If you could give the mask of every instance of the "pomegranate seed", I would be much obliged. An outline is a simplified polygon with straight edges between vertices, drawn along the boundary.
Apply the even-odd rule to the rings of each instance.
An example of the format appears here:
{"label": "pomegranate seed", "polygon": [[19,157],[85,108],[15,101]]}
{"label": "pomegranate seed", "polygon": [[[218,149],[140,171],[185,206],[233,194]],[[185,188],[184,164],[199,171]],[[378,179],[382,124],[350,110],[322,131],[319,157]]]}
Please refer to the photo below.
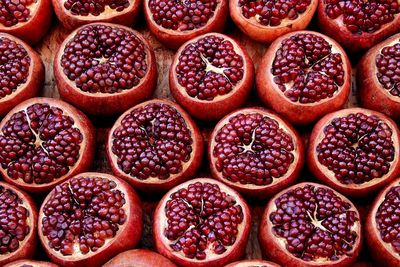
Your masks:
{"label": "pomegranate seed", "polygon": [[0,24],[6,27],[11,27],[19,23],[25,22],[29,20],[31,14],[30,9],[32,4],[37,2],[34,0],[3,0],[0,4]]}
{"label": "pomegranate seed", "polygon": [[381,53],[377,55],[375,63],[376,63],[377,71],[376,75],[379,81],[385,89],[389,91],[393,96],[400,96],[400,39],[398,42],[391,46],[384,47],[381,51]]}
{"label": "pomegranate seed", "polygon": [[94,2],[89,0],[68,0],[64,2],[64,7],[71,12],[72,15],[87,16],[91,15],[94,16],[98,16],[105,11],[106,7],[108,7],[119,12],[123,11],[125,9],[129,6],[129,0],[112,0],[98,1]]}

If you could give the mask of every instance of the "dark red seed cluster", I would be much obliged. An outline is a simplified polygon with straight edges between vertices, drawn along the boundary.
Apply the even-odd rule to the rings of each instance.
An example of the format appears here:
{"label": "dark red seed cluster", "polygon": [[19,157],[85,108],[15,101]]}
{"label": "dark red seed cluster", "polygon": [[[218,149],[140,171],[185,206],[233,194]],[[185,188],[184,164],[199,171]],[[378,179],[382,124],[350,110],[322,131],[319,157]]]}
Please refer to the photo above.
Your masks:
{"label": "dark red seed cluster", "polygon": [[348,253],[352,250],[358,236],[354,228],[359,220],[357,214],[352,208],[351,204],[345,201],[330,189],[308,185],[302,187],[298,187],[284,193],[275,200],[276,210],[270,214],[269,220],[273,225],[273,231],[276,236],[285,240],[287,250],[296,257],[306,261],[315,261],[328,258],[332,261],[336,261]]}
{"label": "dark red seed cluster", "polygon": [[184,87],[189,95],[194,98],[196,97],[201,100],[212,101],[216,96],[228,94],[232,90],[234,86],[242,80],[244,73],[244,62],[242,56],[236,53],[232,42],[221,37],[209,35],[195,42],[188,44],[179,56],[179,62],[176,67],[177,78],[180,85]]}
{"label": "dark red seed cluster", "polygon": [[400,96],[400,39],[397,43],[391,46],[384,47],[381,51],[381,53],[377,55],[376,59],[377,77],[379,81],[385,89],[389,91],[393,96]]}
{"label": "dark red seed cluster", "polygon": [[198,260],[204,260],[210,254],[205,251],[209,249],[216,254],[221,254],[225,252],[227,248],[235,243],[238,233],[238,226],[243,222],[243,214],[242,207],[236,203],[235,198],[224,192],[215,184],[197,182],[179,190],[171,195],[170,199],[166,202],[165,213],[169,223],[165,229],[165,235],[171,242],[170,246],[175,251],[181,251],[189,258],[195,258]]}
{"label": "dark red seed cluster", "polygon": [[343,68],[343,61],[341,55],[332,51],[332,46],[322,37],[308,33],[306,34],[298,34],[282,41],[281,47],[277,51],[273,63],[271,72],[274,76],[274,81],[287,98],[294,102],[299,102],[303,104],[314,103],[332,97],[344,83],[345,75]]}
{"label": "dark red seed cluster", "polygon": [[121,226],[126,222],[127,218],[124,208],[126,202],[124,193],[118,190],[115,182],[105,178],[97,177],[86,177],[82,176],[73,178],[68,182],[58,186],[52,191],[50,197],[43,207],[44,216],[42,220],[42,234],[47,237],[49,247],[65,255],[72,255],[77,249],[76,245],[79,245],[79,251],[83,254],[96,251],[104,245],[107,240],[113,238],[116,234]]}
{"label": "dark red seed cluster", "polygon": [[154,21],[163,28],[174,30],[185,31],[193,30],[205,26],[213,16],[218,4],[218,0],[149,0],[148,6],[152,15]]}
{"label": "dark red seed cluster", "polygon": [[258,22],[263,25],[268,26],[279,26],[283,20],[294,20],[298,18],[298,16],[305,12],[311,3],[311,0],[269,0],[239,0],[238,2],[242,12],[243,16],[248,19],[253,18]]}
{"label": "dark red seed cluster", "polygon": [[145,45],[134,33],[121,28],[102,25],[89,25],[78,31],[76,35],[67,44],[62,54],[61,63],[65,75],[72,81],[83,91],[93,93],[117,93],[137,86],[145,75],[148,69]]}
{"label": "dark red seed cluster", "polygon": [[216,145],[213,151],[213,155],[216,159],[215,166],[218,171],[221,172],[224,178],[232,182],[244,184],[265,185],[271,184],[273,180],[284,176],[287,172],[294,159],[294,144],[292,139],[286,131],[282,129],[277,121],[267,116],[257,113],[250,114],[239,114],[229,119],[229,123],[226,123],[218,132],[215,138]]}
{"label": "dark red seed cluster", "polygon": [[37,2],[39,0],[2,0],[0,3],[0,24],[6,27],[11,27],[19,23],[27,22],[30,18],[31,13],[29,9],[31,5]]}
{"label": "dark red seed cluster", "polygon": [[392,129],[384,122],[379,118],[373,115],[369,116],[361,113],[357,113],[333,119],[324,129],[324,137],[318,145],[316,149],[319,162],[333,172],[336,178],[343,184],[361,184],[369,181],[373,179],[380,178],[389,172],[393,160],[395,155],[395,150],[392,138]]}
{"label": "dark red seed cluster", "polygon": [[30,65],[31,60],[27,52],[24,47],[16,42],[5,37],[0,37],[0,99],[5,97],[13,93],[18,87],[26,82],[28,77]]}
{"label": "dark red seed cluster", "polygon": [[85,0],[66,0],[64,3],[64,7],[71,12],[72,15],[87,16],[91,15],[98,16],[102,13],[107,9],[111,9],[120,12],[129,7],[130,1],[128,0],[103,0],[99,1]]}
{"label": "dark red seed cluster", "polygon": [[0,255],[4,255],[15,251],[18,249],[20,244],[30,232],[30,227],[27,221],[30,215],[28,210],[23,206],[23,202],[13,190],[7,189],[0,185],[0,251]]}
{"label": "dark red seed cluster", "polygon": [[400,254],[400,186],[397,185],[393,187],[386,193],[385,198],[379,207],[375,217],[377,226],[381,237],[383,241],[390,244],[396,253]]}
{"label": "dark red seed cluster", "polygon": [[151,103],[133,110],[122,119],[121,124],[113,133],[113,139],[112,150],[113,154],[117,156],[117,163],[120,169],[127,174],[138,179],[144,180],[152,177],[156,177],[160,179],[167,179],[172,175],[180,173],[183,169],[183,165],[190,160],[193,142],[190,131],[185,120],[179,112],[173,107],[167,104],[157,103]]}
{"label": "dark red seed cluster", "polygon": [[15,113],[11,117],[5,124],[0,133],[0,157],[1,167],[6,170],[9,177],[16,180],[21,179],[26,183],[32,184],[33,183],[40,184],[49,183],[65,175],[69,172],[70,168],[74,166],[80,157],[80,145],[83,141],[83,137],[80,130],[74,124],[74,120],[60,109],[56,107],[45,104],[34,104],[26,109]]}
{"label": "dark red seed cluster", "polygon": [[348,30],[353,33],[360,34],[363,32],[372,33],[379,30],[383,25],[389,23],[394,20],[395,15],[400,13],[400,3],[396,0],[367,0],[369,1],[361,0],[325,0],[325,13],[332,19],[336,19],[340,17]]}

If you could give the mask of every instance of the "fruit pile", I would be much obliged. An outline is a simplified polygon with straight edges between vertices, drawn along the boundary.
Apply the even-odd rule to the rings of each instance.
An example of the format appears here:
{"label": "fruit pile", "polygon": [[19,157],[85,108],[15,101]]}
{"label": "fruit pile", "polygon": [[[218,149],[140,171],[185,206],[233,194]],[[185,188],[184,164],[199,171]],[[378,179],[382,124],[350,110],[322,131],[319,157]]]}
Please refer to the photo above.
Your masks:
{"label": "fruit pile", "polygon": [[400,0],[143,0],[92,1],[80,0],[4,0],[0,5],[0,209],[0,266],[157,266],[229,267],[236,266],[400,266],[400,47]]}

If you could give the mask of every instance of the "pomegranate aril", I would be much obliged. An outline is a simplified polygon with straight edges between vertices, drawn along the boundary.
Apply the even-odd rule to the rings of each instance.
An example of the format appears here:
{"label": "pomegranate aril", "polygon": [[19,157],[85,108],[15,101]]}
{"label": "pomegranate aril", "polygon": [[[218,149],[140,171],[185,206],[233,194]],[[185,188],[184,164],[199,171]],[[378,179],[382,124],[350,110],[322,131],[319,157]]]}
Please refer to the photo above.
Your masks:
{"label": "pomegranate aril", "polygon": [[[3,0],[0,4],[0,23],[5,27],[11,27],[19,23],[27,22],[30,18],[31,14],[31,6],[37,2],[33,0]],[[36,0],[39,1],[41,0]]]}
{"label": "pomegranate aril", "polygon": [[64,7],[73,15],[83,16],[87,16],[91,15],[94,16],[98,16],[102,13],[107,9],[111,9],[120,12],[127,8],[130,4],[128,0],[122,0],[112,1],[108,0],[102,1],[96,1],[96,2],[85,0],[68,0],[64,2]]}
{"label": "pomegranate aril", "polygon": [[379,81],[383,88],[389,91],[391,95],[396,96],[400,96],[400,39],[398,42],[391,46],[384,47],[381,51],[376,57],[375,65],[376,64],[377,71],[376,75]]}

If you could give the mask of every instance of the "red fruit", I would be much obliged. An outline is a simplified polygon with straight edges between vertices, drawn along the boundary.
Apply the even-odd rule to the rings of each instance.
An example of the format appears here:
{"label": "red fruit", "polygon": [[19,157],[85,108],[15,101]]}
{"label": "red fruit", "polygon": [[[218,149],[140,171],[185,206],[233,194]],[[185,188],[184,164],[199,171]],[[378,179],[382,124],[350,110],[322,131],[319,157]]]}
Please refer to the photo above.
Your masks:
{"label": "red fruit", "polygon": [[270,259],[284,266],[352,266],[359,254],[362,241],[360,216],[354,205],[345,197],[326,186],[308,182],[294,185],[282,191],[272,198],[267,205],[260,223],[259,239],[262,250]]}
{"label": "red fruit", "polygon": [[24,260],[20,260],[12,262],[3,266],[4,267],[57,267],[59,266],[55,264],[50,262],[38,261],[34,260],[22,259]]}
{"label": "red fruit", "polygon": [[41,40],[47,31],[50,25],[52,13],[51,8],[51,0],[3,0],[0,5],[0,32],[8,33],[21,39],[30,44],[34,44]]}
{"label": "red fruit", "polygon": [[139,198],[133,189],[125,182],[111,175],[100,173],[83,173],[75,176],[54,188],[45,199],[40,209],[38,226],[40,239],[46,253],[51,260],[63,266],[100,266],[116,255],[126,250],[134,248],[140,241],[143,226],[142,219],[142,210]]}
{"label": "red fruit", "polygon": [[351,84],[351,66],[344,50],[332,39],[319,33],[310,31],[299,31],[282,36],[273,42],[264,56],[257,71],[256,82],[259,96],[264,103],[293,123],[301,125],[309,124],[314,122],[327,113],[340,109],[344,106],[349,96]]}
{"label": "red fruit", "polygon": [[208,152],[210,167],[213,177],[227,184],[236,190],[251,197],[263,198],[267,198],[293,183],[297,178],[302,168],[304,161],[304,149],[302,141],[296,130],[285,121],[277,115],[267,110],[260,108],[246,108],[234,112],[228,115],[217,124],[210,138]]}
{"label": "red fruit", "polygon": [[120,24],[127,26],[132,26],[136,20],[138,14],[141,8],[141,0],[130,0],[108,1],[100,1],[90,2],[83,0],[52,0],[55,12],[59,20],[64,27],[70,30],[74,29],[85,24],[97,22],[106,22]]}
{"label": "red fruit", "polygon": [[397,179],[389,185],[378,195],[373,204],[368,215],[366,223],[366,239],[372,255],[378,265],[392,267],[400,266],[400,256],[399,235],[400,231],[399,224],[399,214],[400,192],[400,179]]}
{"label": "red fruit", "polygon": [[173,261],[179,266],[214,267],[221,266],[240,259],[244,254],[250,230],[251,216],[249,208],[243,198],[235,191],[223,184],[215,180],[206,178],[197,178],[181,184],[170,190],[160,201],[154,213],[153,226],[153,237],[157,251]]}
{"label": "red fruit", "polygon": [[254,79],[254,68],[253,63],[246,50],[238,43],[233,39],[225,35],[216,33],[209,33],[195,38],[185,43],[178,51],[175,56],[169,72],[169,82],[172,95],[192,116],[204,120],[215,120],[220,118],[243,105],[253,85]]}
{"label": "red fruit", "polygon": [[157,69],[153,50],[141,34],[127,27],[119,25],[106,23],[96,23],[83,26],[70,34],[61,45],[54,60],[54,73],[58,89],[62,98],[76,106],[86,113],[93,115],[110,115],[119,114],[136,104],[141,102],[151,96],[155,88],[157,80]]}
{"label": "red fruit", "polygon": [[20,259],[32,258],[36,252],[37,244],[37,220],[38,216],[36,206],[30,196],[24,192],[13,186],[3,182],[0,182],[0,221],[1,225],[0,230],[0,267],[10,262]]}
{"label": "red fruit", "polygon": [[177,267],[170,260],[159,254],[149,250],[143,249],[136,249],[134,250],[130,250],[123,252],[119,254],[102,266],[105,267],[115,267],[132,266],[133,263],[135,267]]}
{"label": "red fruit", "polygon": [[7,182],[29,192],[37,193],[50,191],[55,185],[60,183],[72,176],[88,169],[93,161],[95,140],[94,135],[94,129],[88,118],[78,110],[63,101],[49,98],[33,98],[23,102],[10,111],[0,124],[0,173]]}
{"label": "red fruit", "polygon": [[21,40],[13,36],[6,33],[0,33],[0,63],[1,67],[0,72],[0,117],[2,117],[8,113],[11,109],[21,102],[37,95],[43,84],[45,76],[44,67],[40,56],[31,47]]}
{"label": "red fruit", "polygon": [[400,134],[398,128],[394,122],[384,114],[369,110],[360,108],[350,108],[331,113],[322,118],[315,126],[312,132],[307,157],[308,167],[314,175],[319,180],[346,195],[354,197],[363,197],[372,193],[383,187],[400,174],[399,151],[398,152]]}
{"label": "red fruit", "polygon": [[229,8],[232,19],[242,32],[258,42],[270,43],[280,36],[293,31],[302,30],[306,28],[311,20],[316,10],[318,4],[318,0],[280,0],[276,1],[270,0],[259,0],[255,1],[243,0],[230,0]]}
{"label": "red fruit", "polygon": [[279,265],[272,262],[260,260],[241,260],[243,261],[238,261],[227,265],[224,267],[279,267]]}
{"label": "red fruit", "polygon": [[130,109],[120,116],[110,131],[107,143],[107,155],[114,174],[127,181],[136,188],[143,191],[166,191],[178,184],[194,176],[201,165],[203,154],[203,140],[200,131],[186,112],[176,104],[167,100],[155,99],[140,104]]}
{"label": "red fruit", "polygon": [[400,23],[400,4],[398,0],[351,0],[319,0],[318,11],[318,24],[322,32],[335,39],[347,50],[354,52],[368,49],[399,31]]}
{"label": "red fruit", "polygon": [[400,34],[397,34],[370,49],[361,60],[358,66],[357,73],[357,78],[358,88],[360,92],[362,105],[367,108],[379,111],[397,120],[400,120],[400,52]]}
{"label": "red fruit", "polygon": [[181,45],[197,36],[211,32],[222,32],[224,28],[228,12],[228,0],[205,0],[191,1],[187,2],[178,0],[144,0],[144,7],[145,17],[150,30],[163,45],[173,49],[178,49]]}

